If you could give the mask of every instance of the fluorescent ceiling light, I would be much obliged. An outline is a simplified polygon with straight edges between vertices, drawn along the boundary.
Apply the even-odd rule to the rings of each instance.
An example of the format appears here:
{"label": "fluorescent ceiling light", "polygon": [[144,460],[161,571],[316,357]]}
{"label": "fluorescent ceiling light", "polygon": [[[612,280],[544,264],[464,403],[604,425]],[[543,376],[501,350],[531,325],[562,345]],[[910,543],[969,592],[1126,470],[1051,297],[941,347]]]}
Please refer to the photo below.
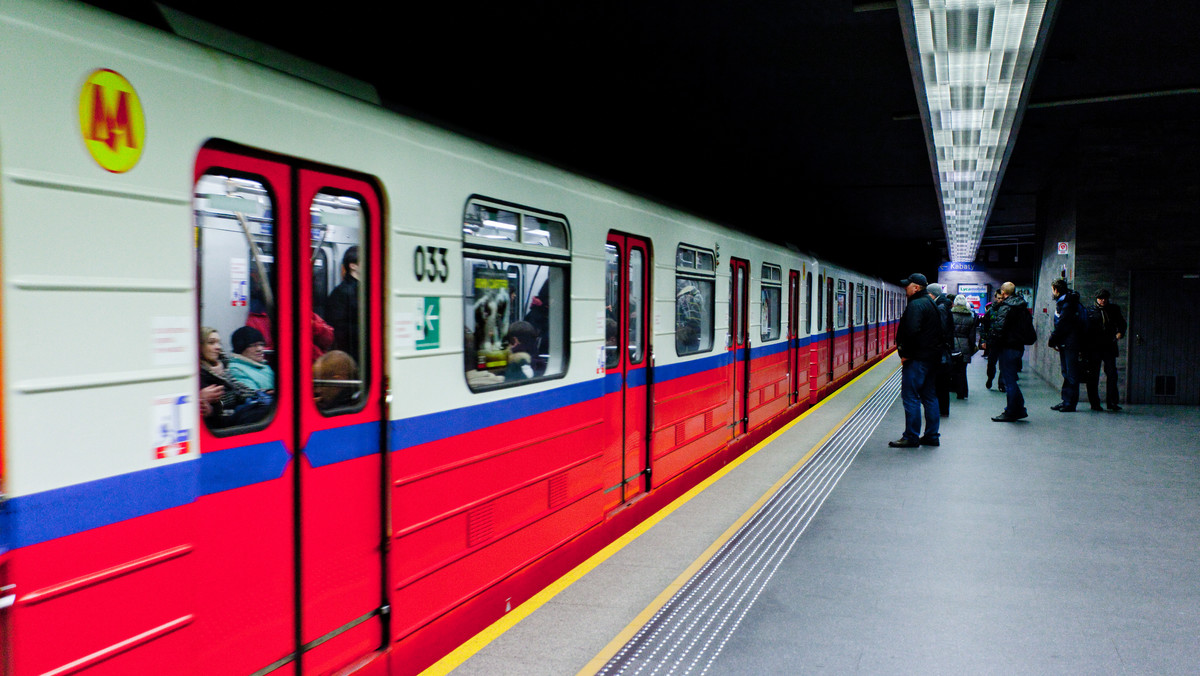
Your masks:
{"label": "fluorescent ceiling light", "polygon": [[1057,0],[899,0],[899,10],[937,190],[951,261],[973,261],[1014,143],[1036,65]]}

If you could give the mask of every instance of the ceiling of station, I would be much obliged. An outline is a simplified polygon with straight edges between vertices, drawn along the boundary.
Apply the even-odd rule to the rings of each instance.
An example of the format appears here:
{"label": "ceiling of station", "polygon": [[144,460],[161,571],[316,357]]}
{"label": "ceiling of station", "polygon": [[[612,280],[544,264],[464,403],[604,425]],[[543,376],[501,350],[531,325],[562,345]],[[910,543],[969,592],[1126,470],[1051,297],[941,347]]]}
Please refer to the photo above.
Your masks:
{"label": "ceiling of station", "polygon": [[[948,257],[941,210],[895,2],[754,3],[696,0],[583,3],[333,3],[305,16],[295,3],[221,3],[167,0],[163,4],[372,84],[391,107],[729,225],[886,276],[930,269]],[[1059,0],[1021,127],[983,237],[979,260],[1007,260],[1022,242],[1033,260],[1038,196],[1071,153],[1077,132],[1086,126],[1136,127],[1173,119],[1197,119],[1200,107],[1200,11],[1176,0]],[[94,3],[150,23],[165,25],[159,5],[135,0],[100,0]]]}

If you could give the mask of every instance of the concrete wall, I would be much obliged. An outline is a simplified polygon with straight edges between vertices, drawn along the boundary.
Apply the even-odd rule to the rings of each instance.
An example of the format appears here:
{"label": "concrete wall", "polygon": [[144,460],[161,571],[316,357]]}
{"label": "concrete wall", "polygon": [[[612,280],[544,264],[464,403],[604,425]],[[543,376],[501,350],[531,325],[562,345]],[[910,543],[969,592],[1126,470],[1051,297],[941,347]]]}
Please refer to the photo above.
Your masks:
{"label": "concrete wall", "polygon": [[[1035,325],[1039,334],[1039,344],[1025,355],[1034,372],[1055,385],[1061,384],[1057,353],[1045,347],[1054,311],[1049,282],[1063,274],[1090,307],[1099,288],[1108,288],[1129,319],[1131,338],[1136,334],[1137,308],[1130,308],[1130,280],[1134,270],[1179,270],[1200,272],[1200,121],[1166,121],[1141,128],[1091,126],[1079,130],[1076,151],[1051,174],[1055,180],[1038,195],[1038,230],[1043,240],[1042,257],[1035,283]],[[1137,345],[1121,340],[1118,364],[1123,402],[1127,389],[1129,358],[1136,358]],[[1057,243],[1066,241],[1069,253],[1060,256]]]}

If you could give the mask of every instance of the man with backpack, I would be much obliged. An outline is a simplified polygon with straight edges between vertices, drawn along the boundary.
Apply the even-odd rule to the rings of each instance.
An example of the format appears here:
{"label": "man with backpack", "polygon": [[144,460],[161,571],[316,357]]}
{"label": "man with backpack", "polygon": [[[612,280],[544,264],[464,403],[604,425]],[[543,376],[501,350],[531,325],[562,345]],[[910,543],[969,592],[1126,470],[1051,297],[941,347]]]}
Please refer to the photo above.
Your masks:
{"label": "man with backpack", "polygon": [[991,420],[998,422],[1013,422],[1028,417],[1023,396],[1018,383],[1018,374],[1025,346],[1037,341],[1028,307],[1024,299],[1016,293],[1016,286],[1011,282],[1005,282],[1000,289],[1000,299],[993,304],[993,319],[983,347],[999,351],[1000,382],[1007,396],[1007,405],[1003,412]]}
{"label": "man with backpack", "polygon": [[1054,320],[1054,328],[1048,340],[1048,346],[1059,352],[1063,382],[1061,390],[1062,401],[1050,408],[1060,412],[1076,412],[1079,396],[1079,379],[1081,351],[1086,334],[1087,320],[1086,309],[1081,306],[1078,293],[1070,289],[1067,280],[1060,278],[1053,281],[1051,292],[1056,304]]}

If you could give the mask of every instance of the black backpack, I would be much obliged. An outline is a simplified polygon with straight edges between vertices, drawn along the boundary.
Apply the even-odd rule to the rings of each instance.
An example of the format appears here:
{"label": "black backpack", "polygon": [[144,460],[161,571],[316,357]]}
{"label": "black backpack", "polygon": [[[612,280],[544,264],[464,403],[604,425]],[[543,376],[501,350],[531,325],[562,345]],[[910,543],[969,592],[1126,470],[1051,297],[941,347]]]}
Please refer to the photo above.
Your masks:
{"label": "black backpack", "polygon": [[1023,308],[1018,311],[1017,325],[1015,335],[1023,345],[1033,345],[1037,340],[1037,335],[1033,325],[1032,318],[1028,311]]}

